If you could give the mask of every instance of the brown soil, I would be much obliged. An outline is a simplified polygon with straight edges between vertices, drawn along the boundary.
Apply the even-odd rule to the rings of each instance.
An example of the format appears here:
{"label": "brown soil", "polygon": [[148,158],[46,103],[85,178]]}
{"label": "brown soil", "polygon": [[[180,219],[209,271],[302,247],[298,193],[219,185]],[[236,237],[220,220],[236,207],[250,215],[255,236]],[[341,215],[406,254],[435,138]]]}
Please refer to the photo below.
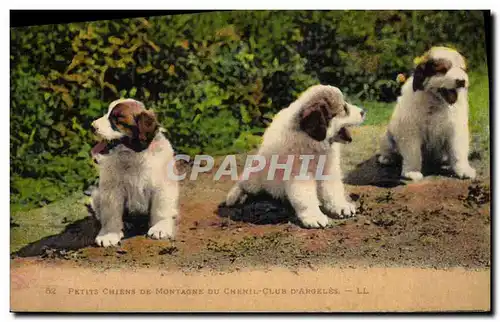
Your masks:
{"label": "brown soil", "polygon": [[[133,221],[135,228],[122,243],[120,248],[99,248],[89,245],[97,231],[92,216],[72,225],[65,233],[35,243],[26,247],[17,254],[23,257],[38,256],[29,258],[13,257],[13,264],[63,262],[105,269],[113,267],[156,267],[188,271],[203,269],[227,270],[231,271],[256,266],[314,267],[325,264],[343,267],[358,266],[392,266],[490,268],[490,192],[489,181],[474,182],[442,177],[421,182],[387,188],[374,186],[346,185],[351,197],[359,206],[359,214],[355,218],[344,220],[332,220],[331,227],[324,229],[305,229],[298,226],[289,207],[269,200],[263,200],[238,209],[218,208],[233,183],[228,177],[217,182],[212,180],[212,174],[208,173],[202,176],[195,182],[186,181],[182,182],[181,205],[181,219],[175,241],[156,241],[143,237],[148,223],[142,219]],[[82,247],[66,247],[59,242],[64,234],[78,237]],[[85,241],[80,237],[85,233]]]}

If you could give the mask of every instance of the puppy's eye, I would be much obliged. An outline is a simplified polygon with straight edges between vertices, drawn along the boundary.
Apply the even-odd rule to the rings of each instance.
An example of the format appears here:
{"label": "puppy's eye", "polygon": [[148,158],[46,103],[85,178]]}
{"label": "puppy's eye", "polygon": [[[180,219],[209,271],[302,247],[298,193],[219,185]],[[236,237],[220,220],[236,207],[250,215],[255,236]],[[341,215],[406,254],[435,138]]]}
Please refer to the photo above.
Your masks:
{"label": "puppy's eye", "polygon": [[116,131],[120,131],[119,130],[117,126],[116,127],[117,119],[116,115],[111,114],[108,118],[108,120],[110,124],[112,129]]}

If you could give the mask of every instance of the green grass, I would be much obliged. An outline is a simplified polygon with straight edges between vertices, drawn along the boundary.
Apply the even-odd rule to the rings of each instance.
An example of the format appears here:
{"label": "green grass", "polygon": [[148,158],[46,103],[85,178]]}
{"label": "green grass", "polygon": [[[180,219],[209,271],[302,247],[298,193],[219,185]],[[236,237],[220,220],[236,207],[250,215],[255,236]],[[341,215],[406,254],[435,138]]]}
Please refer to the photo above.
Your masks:
{"label": "green grass", "polygon": [[488,76],[486,66],[475,71],[469,73],[470,86],[469,91],[469,121],[472,138],[473,143],[479,144],[481,150],[486,151],[489,160],[489,144],[490,134],[489,121],[490,113],[489,90]]}
{"label": "green grass", "polygon": [[363,108],[367,111],[365,122],[364,120],[363,125],[378,125],[387,124],[389,121],[393,110],[396,103],[371,102],[368,102],[364,101],[357,105]]}
{"label": "green grass", "polygon": [[86,217],[88,214],[85,204],[86,198],[82,193],[76,193],[69,197],[53,203],[41,208],[37,208],[29,210],[15,210],[11,212],[11,223],[19,225],[10,229],[10,244],[11,252],[19,250],[23,246],[47,236],[62,232],[67,225],[79,219]]}

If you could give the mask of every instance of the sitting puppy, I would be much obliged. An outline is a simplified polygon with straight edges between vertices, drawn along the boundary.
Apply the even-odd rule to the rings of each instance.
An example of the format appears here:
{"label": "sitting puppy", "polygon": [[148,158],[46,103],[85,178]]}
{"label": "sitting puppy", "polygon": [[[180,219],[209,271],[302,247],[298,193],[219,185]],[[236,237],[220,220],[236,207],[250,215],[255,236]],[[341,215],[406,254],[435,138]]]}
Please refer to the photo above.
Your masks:
{"label": "sitting puppy", "polygon": [[[340,165],[340,144],[351,142],[352,138],[347,127],[353,125],[360,124],[364,119],[364,111],[360,108],[345,102],[343,95],[337,87],[323,85],[315,85],[306,90],[296,101],[276,114],[272,122],[263,135],[263,142],[257,155],[263,157],[267,162],[274,157],[281,160],[289,156],[302,157],[307,155],[315,157],[314,162],[319,160],[318,156],[323,156],[325,161],[324,174],[330,176],[331,180],[318,180],[314,173],[315,165],[307,167],[306,175],[292,177],[288,180],[282,180],[274,178],[266,178],[268,167],[246,179],[240,179],[229,192],[225,203],[227,207],[238,203],[244,202],[248,194],[255,194],[263,190],[275,198],[288,198],[303,226],[312,228],[325,227],[328,223],[328,218],[320,209],[320,204],[326,212],[337,214],[341,218],[355,215],[355,205],[347,201],[344,190]],[[296,163],[287,168],[297,170]]]}
{"label": "sitting puppy", "polygon": [[169,142],[161,132],[155,114],[151,111],[146,109],[142,103],[132,99],[120,99],[111,103],[106,115],[94,121],[92,125],[97,135],[103,139],[92,150],[92,154],[99,168],[99,185],[91,194],[91,206],[101,224],[101,229],[96,238],[96,244],[104,247],[117,245],[123,237],[123,217],[124,211],[135,213],[150,214],[150,228],[147,235],[155,239],[173,238],[176,218],[178,214],[178,181],[170,180],[167,171],[174,166],[172,161],[174,157],[173,150]]}
{"label": "sitting puppy", "polygon": [[378,160],[381,164],[391,164],[397,155],[402,156],[402,177],[413,180],[419,180],[423,178],[421,171],[423,161],[449,162],[456,175],[461,178],[475,178],[477,172],[469,165],[468,94],[469,79],[466,70],[465,59],[455,50],[444,47],[434,47],[423,56],[419,58],[413,76],[409,78],[403,86],[401,95],[398,100],[387,130],[382,138]]}

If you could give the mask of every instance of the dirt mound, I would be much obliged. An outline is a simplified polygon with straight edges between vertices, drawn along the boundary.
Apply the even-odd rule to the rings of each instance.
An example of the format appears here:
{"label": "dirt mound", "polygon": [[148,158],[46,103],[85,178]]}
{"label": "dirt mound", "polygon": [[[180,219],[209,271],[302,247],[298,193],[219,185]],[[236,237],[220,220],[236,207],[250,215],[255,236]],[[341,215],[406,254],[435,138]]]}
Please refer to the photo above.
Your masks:
{"label": "dirt mound", "polygon": [[20,256],[39,256],[39,260],[61,260],[101,267],[129,266],[138,267],[156,266],[189,270],[203,268],[236,270],[250,266],[284,265],[290,267],[322,265],[406,265],[428,267],[490,267],[490,191],[488,182],[475,182],[445,178],[404,185],[400,185],[390,189],[376,186],[347,186],[351,199],[359,205],[359,215],[351,219],[331,221],[331,227],[323,229],[304,229],[297,225],[290,206],[262,196],[258,201],[250,199],[244,206],[230,210],[219,204],[232,184],[231,180],[222,180],[211,185],[211,189],[204,189],[204,183],[188,183],[182,185],[181,218],[176,241],[157,241],[146,238],[147,218],[141,217],[126,218],[127,233],[120,248],[97,248],[92,245],[99,226],[91,216],[68,226],[61,234],[44,238],[23,248],[13,256],[17,262]]}

